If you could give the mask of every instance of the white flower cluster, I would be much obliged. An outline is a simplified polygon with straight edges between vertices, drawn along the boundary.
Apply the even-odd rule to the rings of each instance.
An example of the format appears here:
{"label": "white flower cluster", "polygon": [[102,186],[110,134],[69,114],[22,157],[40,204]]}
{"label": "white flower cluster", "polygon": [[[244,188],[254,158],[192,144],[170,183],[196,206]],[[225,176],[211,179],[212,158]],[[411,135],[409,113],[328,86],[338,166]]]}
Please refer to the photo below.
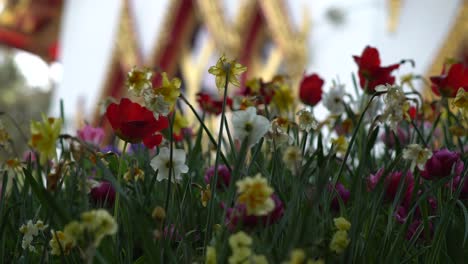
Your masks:
{"label": "white flower cluster", "polygon": [[392,130],[396,133],[398,124],[405,119],[409,119],[408,111],[410,107],[410,105],[401,87],[394,85],[385,84],[387,85],[379,85],[374,89],[378,92],[386,92],[386,93],[383,99],[385,103],[385,107],[381,116],[381,121],[386,122]]}
{"label": "white flower cluster", "polygon": [[28,220],[28,222],[20,227],[19,230],[23,235],[22,246],[23,249],[27,249],[32,252],[35,252],[35,248],[32,244],[34,237],[38,235],[40,231],[44,231],[48,226],[44,224],[41,220],[36,221],[36,222],[37,223],[33,224],[32,220]]}

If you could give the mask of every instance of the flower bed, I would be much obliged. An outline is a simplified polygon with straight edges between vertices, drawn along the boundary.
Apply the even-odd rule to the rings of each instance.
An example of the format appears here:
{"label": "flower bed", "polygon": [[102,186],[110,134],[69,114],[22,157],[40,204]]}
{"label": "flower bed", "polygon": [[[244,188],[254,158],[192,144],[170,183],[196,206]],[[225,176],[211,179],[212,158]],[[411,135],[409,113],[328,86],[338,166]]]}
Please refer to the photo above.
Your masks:
{"label": "flower bed", "polygon": [[[278,76],[269,81],[253,78],[242,88],[238,78],[247,68],[223,57],[208,71],[216,77],[218,96],[202,90],[197,96],[198,108],[186,99],[181,91],[181,80],[135,67],[128,75],[127,84],[132,96],[109,104],[105,116],[116,136],[112,145],[103,148],[104,130],[86,125],[74,135],[60,134],[63,118],[46,118],[31,123],[30,150],[23,158],[12,152],[7,128],[0,126],[0,148],[12,157],[2,164],[0,204],[0,263],[82,263],[353,263],[374,262],[461,263],[468,258],[468,180],[467,176],[468,86],[468,67],[460,63],[446,64],[441,75],[431,77],[430,82],[419,76],[409,75],[398,78],[393,74],[405,61],[381,67],[378,50],[367,46],[361,56],[353,56],[358,68],[353,95],[342,84],[334,82],[328,92],[322,91],[325,81],[316,74],[304,76],[298,91],[293,91],[287,76]],[[414,87],[415,81],[430,86],[439,99],[424,98]],[[329,110],[329,116],[317,121],[312,109],[320,102]],[[153,85],[154,77],[162,80],[161,85]],[[189,123],[190,114],[195,122]]]}

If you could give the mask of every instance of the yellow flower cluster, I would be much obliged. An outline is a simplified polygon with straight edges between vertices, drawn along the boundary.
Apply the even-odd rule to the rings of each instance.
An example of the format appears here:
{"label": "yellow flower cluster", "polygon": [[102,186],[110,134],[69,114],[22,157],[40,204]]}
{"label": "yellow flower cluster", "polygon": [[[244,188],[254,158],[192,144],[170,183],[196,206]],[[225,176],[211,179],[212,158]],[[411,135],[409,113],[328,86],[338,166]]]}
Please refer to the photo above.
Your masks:
{"label": "yellow flower cluster", "polygon": [[56,158],[56,142],[59,136],[62,125],[61,119],[53,118],[47,118],[44,114],[42,117],[42,122],[36,121],[31,121],[31,136],[30,145],[38,151],[40,155],[40,162],[43,166],[47,161],[47,160],[52,158]]}
{"label": "yellow flower cluster", "polygon": [[247,264],[251,263],[252,264],[267,264],[268,262],[265,256],[261,255],[253,254],[251,247],[253,242],[252,238],[242,231],[234,234],[229,237],[229,244],[232,251],[232,255],[228,258],[228,263],[233,264],[243,263]]}
{"label": "yellow flower cluster", "polygon": [[338,229],[334,234],[331,241],[329,246],[330,250],[334,251],[335,253],[340,254],[347,248],[350,242],[350,240],[348,237],[348,232],[351,227],[351,223],[344,218],[343,217],[339,217],[334,219],[334,224],[337,229]]}
{"label": "yellow flower cluster", "polygon": [[215,75],[215,79],[216,85],[219,90],[223,89],[226,82],[226,77],[228,77],[227,82],[232,84],[235,86],[239,87],[240,83],[238,79],[238,75],[239,75],[247,70],[247,68],[234,60],[228,62],[224,55],[220,57],[215,66],[210,67],[208,71],[211,74]]}
{"label": "yellow flower cluster", "polygon": [[254,215],[258,216],[265,215],[269,213],[273,210],[275,205],[273,199],[270,197],[273,193],[273,189],[269,185],[266,178],[263,178],[259,173],[254,177],[247,177],[237,182],[236,181],[237,188],[238,194],[239,192],[238,202],[245,205],[247,210],[247,215]]}
{"label": "yellow flower cluster", "polygon": [[[80,222],[76,221],[73,221],[66,225],[63,231],[52,231],[52,238],[49,243],[52,255],[61,255],[62,251],[66,255],[81,241],[88,243],[92,243],[91,246],[98,247],[102,239],[107,235],[114,235],[117,231],[118,226],[113,217],[104,209],[97,209],[82,213]],[[89,247],[89,244],[84,245]]]}
{"label": "yellow flower cluster", "polygon": [[284,264],[323,264],[325,263],[323,259],[319,259],[315,260],[311,259],[306,259],[306,255],[304,251],[301,249],[295,249],[291,251],[289,260],[283,263]]}

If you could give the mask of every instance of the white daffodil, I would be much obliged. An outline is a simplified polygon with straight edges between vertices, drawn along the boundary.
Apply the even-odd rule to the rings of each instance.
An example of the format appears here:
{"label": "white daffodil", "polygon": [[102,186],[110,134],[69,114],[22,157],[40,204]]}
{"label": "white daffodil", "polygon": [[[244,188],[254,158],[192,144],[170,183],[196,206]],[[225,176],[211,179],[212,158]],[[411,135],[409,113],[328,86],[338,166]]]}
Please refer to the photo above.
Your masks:
{"label": "white daffodil", "polygon": [[309,131],[313,129],[317,129],[318,125],[318,124],[313,114],[310,110],[304,108],[304,109],[299,110],[296,114],[298,117],[298,122],[300,129],[308,132]]}
{"label": "white daffodil", "polygon": [[20,227],[19,230],[23,235],[22,246],[23,249],[27,249],[32,252],[36,250],[34,246],[32,244],[34,237],[38,235],[39,231],[44,231],[48,226],[44,224],[41,220],[38,220],[34,225],[32,221],[33,220],[28,220],[28,222]]}
{"label": "white daffodil", "polygon": [[405,119],[409,119],[408,111],[410,107],[410,105],[406,98],[405,94],[401,87],[389,85],[388,84],[384,86],[378,86],[375,91],[382,92],[386,92],[385,97],[384,95],[385,108],[381,117],[381,121],[386,122],[393,131],[397,132],[397,127],[400,122]]}
{"label": "white daffodil", "polygon": [[332,87],[332,89],[323,95],[322,100],[324,106],[329,110],[331,114],[335,115],[339,115],[345,111],[344,101],[343,101],[345,94],[345,90],[344,88],[345,86],[341,84]]}
{"label": "white daffodil", "polygon": [[270,128],[270,123],[266,117],[259,115],[257,115],[255,107],[249,107],[245,110],[242,110],[233,112],[232,120],[234,129],[234,135],[236,139],[243,140],[246,138],[248,139],[248,145],[252,146],[258,142],[268,131]]}
{"label": "white daffodil", "polygon": [[187,165],[185,165],[186,155],[185,151],[182,149],[173,149],[172,162],[170,156],[170,148],[164,147],[160,149],[159,154],[152,159],[150,164],[152,168],[156,171],[158,171],[157,180],[161,181],[165,179],[169,179],[169,171],[171,167],[173,173],[172,182],[178,182],[182,180],[181,173],[187,173],[189,169]]}
{"label": "white daffodil", "polygon": [[416,144],[409,144],[403,151],[403,158],[412,161],[411,166],[411,170],[413,170],[416,165],[420,170],[424,170],[424,167],[427,160],[432,157],[432,153],[429,149],[425,148],[423,149],[420,145]]}
{"label": "white daffodil", "polygon": [[143,97],[145,104],[145,105],[148,109],[152,111],[155,116],[156,119],[158,119],[159,115],[166,116],[169,114],[171,106],[170,103],[165,100],[164,96],[157,94],[154,93],[153,89],[147,89],[143,91]]}

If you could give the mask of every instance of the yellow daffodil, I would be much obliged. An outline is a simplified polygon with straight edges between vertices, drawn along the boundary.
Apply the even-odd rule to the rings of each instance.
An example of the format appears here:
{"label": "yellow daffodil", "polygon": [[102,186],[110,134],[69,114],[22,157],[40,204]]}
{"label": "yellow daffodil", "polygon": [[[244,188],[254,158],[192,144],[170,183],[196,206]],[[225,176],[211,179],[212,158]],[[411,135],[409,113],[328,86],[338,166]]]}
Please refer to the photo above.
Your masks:
{"label": "yellow daffodil", "polygon": [[46,118],[43,114],[42,118],[42,122],[32,121],[31,126],[31,136],[30,145],[37,150],[40,154],[40,163],[45,164],[47,160],[52,158],[56,158],[56,142],[60,134],[62,123],[61,119],[53,118]]}
{"label": "yellow daffodil", "polygon": [[68,235],[62,231],[56,231],[56,232],[52,230],[51,232],[52,238],[49,242],[49,246],[51,247],[51,254],[54,255],[61,255],[63,250],[63,255],[68,255],[73,247],[75,246],[73,238]]}
{"label": "yellow daffodil", "polygon": [[4,126],[2,121],[0,119],[0,147],[6,147],[10,139],[9,133],[6,130]]}
{"label": "yellow daffodil", "polygon": [[132,68],[132,69],[127,75],[126,85],[129,90],[137,95],[141,95],[143,91],[143,90],[152,88],[152,78],[153,74],[151,70],[147,68],[139,69],[135,67]]}
{"label": "yellow daffodil", "polygon": [[205,264],[216,264],[217,262],[217,258],[216,249],[213,247],[208,246],[206,249],[206,257]]}
{"label": "yellow daffodil", "polygon": [[291,169],[294,173],[298,167],[301,163],[302,159],[302,154],[301,149],[295,146],[288,146],[284,152],[283,157],[283,161],[287,168]]}
{"label": "yellow daffodil", "polygon": [[125,173],[123,177],[125,180],[125,181],[129,182],[133,180],[138,181],[138,180],[143,181],[144,179],[144,172],[142,169],[138,168],[133,168],[131,169],[130,169]]}
{"label": "yellow daffodil", "polygon": [[325,261],[321,258],[317,258],[319,259],[308,259],[306,263],[307,264],[325,264]]}
{"label": "yellow daffodil", "polygon": [[468,110],[468,92],[467,92],[462,88],[460,88],[457,92],[456,96],[452,103],[453,105],[454,106],[459,108]]}
{"label": "yellow daffodil", "polygon": [[330,249],[338,254],[340,254],[346,249],[350,242],[347,231],[341,230],[337,230],[333,236],[329,246]]}
{"label": "yellow daffodil", "polygon": [[83,213],[81,216],[82,223],[88,232],[94,236],[94,245],[98,246],[103,238],[107,235],[114,235],[117,231],[118,226],[115,220],[106,210],[102,209],[96,209],[98,210],[93,210]]}
{"label": "yellow daffodil", "polygon": [[348,221],[343,217],[338,217],[340,218],[335,218],[333,219],[335,227],[339,230],[345,231],[349,231],[350,227],[351,227],[351,223]]}
{"label": "yellow daffodil", "polygon": [[241,180],[236,183],[239,195],[238,200],[239,203],[245,204],[247,211],[247,215],[255,215],[259,216],[269,214],[274,208],[274,202],[271,196],[273,193],[273,189],[269,185],[266,178],[261,177],[258,173],[255,177],[247,177]]}
{"label": "yellow daffodil", "polygon": [[169,112],[173,110],[178,97],[180,96],[180,89],[181,83],[180,79],[176,78],[169,80],[167,73],[164,72],[161,74],[162,78],[162,83],[160,87],[151,89],[145,89],[142,94],[146,107],[152,111],[153,111],[156,117],[160,115],[166,116]]}
{"label": "yellow daffodil", "polygon": [[247,87],[250,88],[251,92],[255,94],[259,93],[262,85],[261,84],[261,79],[255,78],[254,79],[250,79],[246,84]]}
{"label": "yellow daffodil", "polygon": [[204,190],[203,188],[201,191],[201,200],[203,207],[206,207],[208,202],[211,198],[211,191],[209,183]]}
{"label": "yellow daffodil", "polygon": [[220,57],[215,66],[210,67],[208,71],[211,74],[215,75],[216,79],[216,85],[219,90],[223,89],[225,85],[227,76],[227,81],[235,86],[239,87],[240,83],[238,79],[238,75],[239,75],[247,70],[247,68],[234,60],[228,61],[227,60],[224,55]]}
{"label": "yellow daffodil", "polygon": [[251,237],[244,232],[242,231],[239,232],[230,236],[229,239],[229,244],[233,250],[241,247],[249,247],[252,245],[253,241]]}
{"label": "yellow daffodil", "polygon": [[153,210],[152,214],[152,218],[158,221],[163,221],[166,217],[166,212],[164,208],[160,206],[156,206]]}
{"label": "yellow daffodil", "polygon": [[167,73],[163,72],[162,75],[162,83],[161,87],[160,87],[155,90],[155,93],[164,96],[164,100],[170,104],[171,106],[171,110],[175,104],[177,99],[180,95],[180,89],[181,83],[180,79],[176,78],[169,80]]}
{"label": "yellow daffodil", "polygon": [[334,144],[337,152],[344,153],[345,153],[348,147],[348,142],[344,136],[338,136],[340,137],[331,140],[332,144]]}
{"label": "yellow daffodil", "polygon": [[277,107],[279,113],[283,113],[287,112],[293,108],[294,101],[294,97],[289,86],[287,84],[283,83],[277,87],[277,88],[272,99],[273,104]]}
{"label": "yellow daffodil", "polygon": [[264,255],[259,254],[257,255],[252,255],[250,258],[250,263],[255,264],[268,264],[268,260],[267,259]]}
{"label": "yellow daffodil", "polygon": [[290,260],[284,263],[287,264],[301,264],[305,263],[306,256],[305,252],[301,249],[294,249],[290,254]]}
{"label": "yellow daffodil", "polygon": [[181,130],[184,128],[186,128],[189,126],[189,122],[187,118],[183,115],[178,112],[175,112],[173,128],[173,133],[177,135],[181,134]]}
{"label": "yellow daffodil", "polygon": [[231,248],[233,254],[229,257],[228,262],[233,264],[236,263],[244,263],[248,257],[252,255],[252,251],[251,248],[250,248],[253,242],[252,238],[242,231],[239,232],[235,234],[234,234],[229,237],[229,244]]}

